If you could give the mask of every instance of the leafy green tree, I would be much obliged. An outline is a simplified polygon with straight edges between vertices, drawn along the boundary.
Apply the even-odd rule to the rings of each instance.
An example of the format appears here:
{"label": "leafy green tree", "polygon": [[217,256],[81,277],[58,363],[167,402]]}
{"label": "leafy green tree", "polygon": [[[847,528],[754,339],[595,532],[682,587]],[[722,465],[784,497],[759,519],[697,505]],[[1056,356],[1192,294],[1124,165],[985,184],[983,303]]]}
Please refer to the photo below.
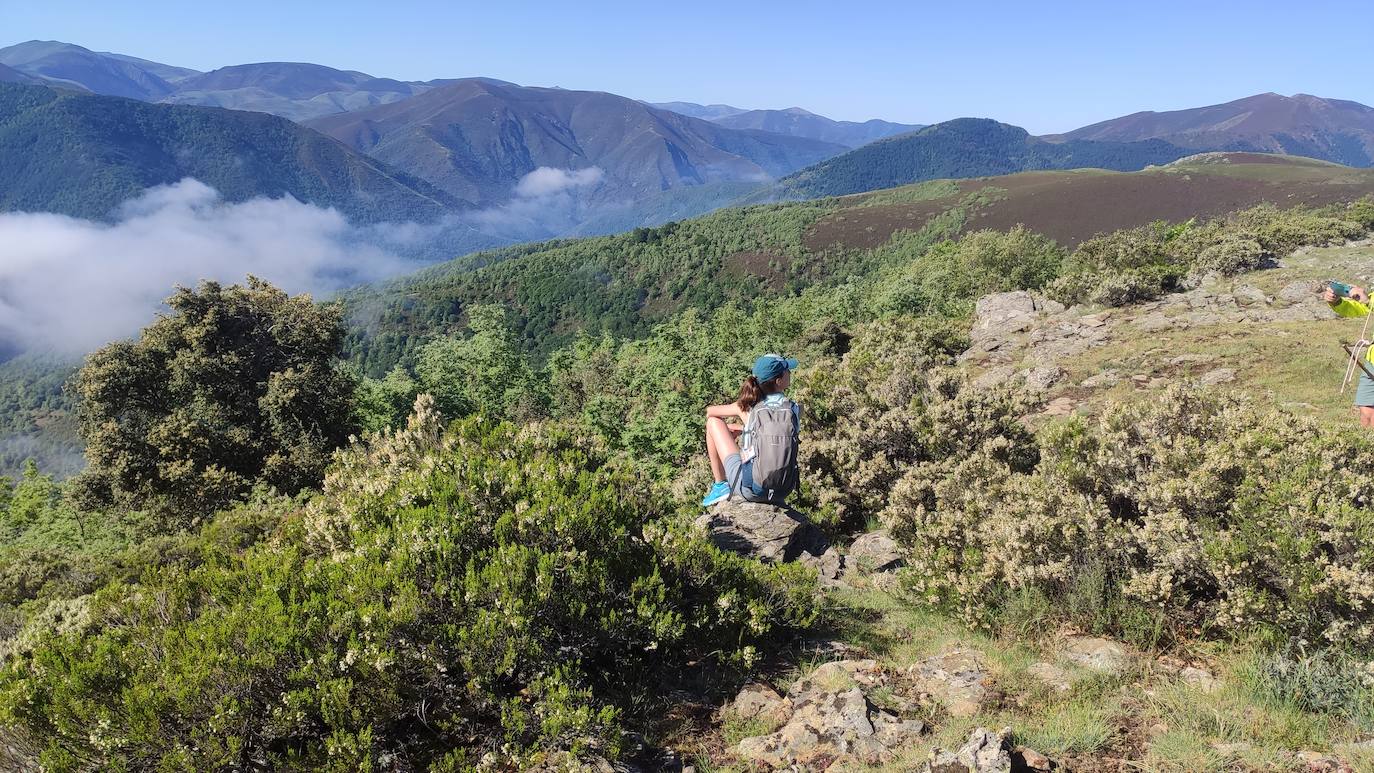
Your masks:
{"label": "leafy green tree", "polygon": [[397,364],[382,380],[364,377],[360,380],[355,398],[355,420],[359,427],[365,431],[375,432],[395,426],[403,420],[420,391],[420,385],[406,369]]}
{"label": "leafy green tree", "polygon": [[434,396],[441,412],[452,419],[478,413],[494,418],[528,419],[547,414],[547,387],[530,365],[506,319],[505,311],[500,306],[480,305],[469,309],[469,337],[454,336],[437,339],[421,348],[416,367],[422,389]]}
{"label": "leafy green tree", "polygon": [[316,305],[308,295],[291,296],[261,280],[250,277],[247,287],[206,282],[195,290],[180,287],[167,301],[170,311],[144,330],[139,340],[115,342],[89,356],[74,382],[80,428],[87,447],[88,467],[75,481],[79,503],[91,509],[109,505],[151,512],[156,527],[182,526],[239,498],[258,482],[291,493],[318,483],[333,450],[344,442],[352,429],[354,379],[336,366],[343,335],[341,311],[336,305]]}

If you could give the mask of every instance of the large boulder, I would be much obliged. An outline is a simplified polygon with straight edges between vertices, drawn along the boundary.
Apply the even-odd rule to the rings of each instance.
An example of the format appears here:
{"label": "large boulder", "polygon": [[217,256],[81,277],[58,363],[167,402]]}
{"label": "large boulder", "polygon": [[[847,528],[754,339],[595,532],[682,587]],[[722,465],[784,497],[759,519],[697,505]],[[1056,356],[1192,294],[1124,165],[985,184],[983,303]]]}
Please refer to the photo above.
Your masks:
{"label": "large boulder", "polygon": [[[706,531],[708,537],[717,547],[771,563],[777,563],[800,560],[806,557],[818,562],[827,553],[828,541],[822,531],[794,509],[767,504],[742,501],[729,501],[717,506],[697,519],[696,525]],[[824,569],[831,569],[826,561]]]}

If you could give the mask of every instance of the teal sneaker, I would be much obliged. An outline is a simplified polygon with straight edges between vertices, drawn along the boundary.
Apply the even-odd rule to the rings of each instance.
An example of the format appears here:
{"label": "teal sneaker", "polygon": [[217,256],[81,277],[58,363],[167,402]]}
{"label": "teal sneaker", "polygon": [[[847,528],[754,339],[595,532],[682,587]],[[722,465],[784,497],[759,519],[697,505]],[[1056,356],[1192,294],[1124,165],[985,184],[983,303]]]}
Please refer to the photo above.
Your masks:
{"label": "teal sneaker", "polygon": [[704,498],[701,503],[703,507],[708,507],[717,503],[729,497],[730,493],[730,488],[728,483],[724,481],[715,482]]}

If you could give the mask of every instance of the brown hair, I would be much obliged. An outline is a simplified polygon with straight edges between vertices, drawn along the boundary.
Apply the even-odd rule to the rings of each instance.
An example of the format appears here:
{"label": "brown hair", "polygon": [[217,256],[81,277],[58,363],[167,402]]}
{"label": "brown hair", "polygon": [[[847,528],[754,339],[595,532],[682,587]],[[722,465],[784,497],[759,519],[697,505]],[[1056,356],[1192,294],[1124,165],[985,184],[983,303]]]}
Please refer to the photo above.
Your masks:
{"label": "brown hair", "polygon": [[742,382],[736,404],[743,410],[750,410],[767,395],[780,391],[776,379],[760,383],[757,378],[751,374]]}

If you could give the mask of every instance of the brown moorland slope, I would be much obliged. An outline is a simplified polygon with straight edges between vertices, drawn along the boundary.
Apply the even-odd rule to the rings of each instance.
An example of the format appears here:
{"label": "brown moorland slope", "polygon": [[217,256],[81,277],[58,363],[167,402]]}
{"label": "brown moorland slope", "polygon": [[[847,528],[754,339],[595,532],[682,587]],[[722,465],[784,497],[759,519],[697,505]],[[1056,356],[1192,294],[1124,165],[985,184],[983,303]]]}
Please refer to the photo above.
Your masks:
{"label": "brown moorland slope", "polygon": [[[1021,173],[1012,175],[930,183],[846,198],[854,203],[820,219],[806,236],[806,246],[813,251],[829,248],[871,248],[884,244],[898,230],[918,230],[934,217],[955,208],[964,209],[965,229],[1007,229],[1020,223],[1070,246],[1098,234],[1160,220],[1178,221],[1219,215],[1267,202],[1286,208],[1298,205],[1317,206],[1374,194],[1374,170],[1351,168],[1307,158],[1253,153],[1206,153],[1167,165],[1129,173],[1093,169]],[[939,192],[935,197],[921,196],[921,189]]]}

